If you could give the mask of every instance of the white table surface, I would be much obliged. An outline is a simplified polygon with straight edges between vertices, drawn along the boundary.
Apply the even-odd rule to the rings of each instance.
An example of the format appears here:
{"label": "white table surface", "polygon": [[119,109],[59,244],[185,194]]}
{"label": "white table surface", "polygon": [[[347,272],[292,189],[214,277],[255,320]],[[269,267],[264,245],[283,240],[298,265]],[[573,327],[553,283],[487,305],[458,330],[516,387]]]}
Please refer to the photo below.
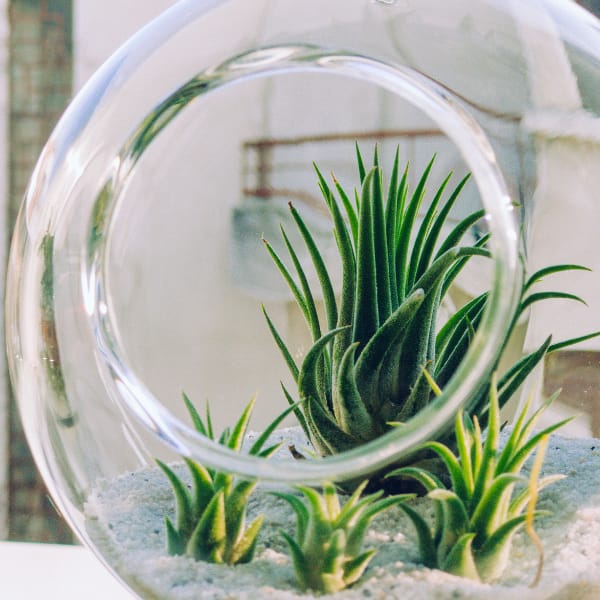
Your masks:
{"label": "white table surface", "polygon": [[119,583],[94,556],[91,551],[79,546],[70,546],[47,544],[35,544],[12,542],[0,542],[0,600],[134,600],[134,596]]}

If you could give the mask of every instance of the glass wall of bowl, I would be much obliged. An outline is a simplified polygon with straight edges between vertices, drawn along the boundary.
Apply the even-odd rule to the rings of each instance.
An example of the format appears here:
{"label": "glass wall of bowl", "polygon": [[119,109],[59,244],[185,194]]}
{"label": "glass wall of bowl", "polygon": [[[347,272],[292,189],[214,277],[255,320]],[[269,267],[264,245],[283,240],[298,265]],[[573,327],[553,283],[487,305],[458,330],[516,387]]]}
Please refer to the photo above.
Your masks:
{"label": "glass wall of bowl", "polygon": [[[29,442],[55,502],[81,540],[126,584],[142,597],[243,597],[256,584],[259,597],[294,597],[298,566],[286,553],[286,540],[264,537],[281,527],[295,529],[294,511],[280,495],[283,488],[301,503],[299,484],[327,490],[327,510],[333,511],[330,482],[335,482],[342,501],[365,477],[376,494],[418,493],[386,513],[385,528],[367,536],[364,544],[380,548],[358,581],[351,579],[351,550],[321,569],[344,572],[340,594],[358,594],[381,584],[392,596],[411,585],[426,598],[443,597],[465,580],[467,598],[520,591],[550,598],[558,590],[599,590],[596,512],[600,504],[594,440],[600,431],[600,255],[596,232],[600,217],[600,26],[596,19],[572,2],[555,0],[303,0],[182,0],[126,43],[99,70],[69,106],[40,157],[22,207],[13,240],[8,277],[7,344],[13,384]],[[505,477],[513,498],[528,496],[508,517],[519,520],[503,573],[490,576],[478,561],[481,515],[442,532],[474,546],[476,569],[454,566],[474,553],[423,559],[406,503],[452,510],[440,499],[457,493],[459,475],[443,467],[442,451],[422,444],[438,439],[459,455],[458,468],[478,491],[477,465],[495,449],[478,451],[478,432],[499,429],[493,398],[499,391],[503,444],[516,443],[520,415],[544,405],[559,387],[563,391],[535,424],[551,435],[542,472],[565,476],[538,492],[544,435],[533,440],[529,461]],[[209,562],[245,562],[250,553],[220,544],[243,511],[229,492],[243,480],[259,482],[248,502],[248,515],[267,513],[251,563],[234,567]],[[388,478],[392,470],[428,465],[445,491],[416,489],[414,472]],[[207,477],[212,483],[212,517],[203,519],[196,506]],[[527,588],[541,562],[536,535],[544,548],[545,564],[535,592]],[[497,499],[484,509],[496,515],[506,488],[494,482]],[[259,436],[291,404],[267,442]],[[251,442],[282,443],[272,457]],[[465,414],[462,438],[454,436],[455,415]],[[249,429],[240,418],[253,400]],[[228,513],[218,534],[220,505]],[[497,580],[494,588],[468,579]],[[541,511],[531,525],[536,498]]]}

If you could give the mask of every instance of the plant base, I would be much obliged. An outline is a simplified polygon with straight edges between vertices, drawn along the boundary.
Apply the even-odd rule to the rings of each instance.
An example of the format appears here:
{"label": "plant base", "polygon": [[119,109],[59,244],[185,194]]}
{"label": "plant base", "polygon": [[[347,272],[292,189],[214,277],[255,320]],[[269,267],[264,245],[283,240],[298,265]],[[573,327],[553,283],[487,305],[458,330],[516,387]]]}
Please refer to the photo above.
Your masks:
{"label": "plant base", "polygon": [[[545,564],[540,583],[534,588],[529,587],[538,566],[538,553],[523,530],[515,536],[508,569],[495,585],[479,584],[420,566],[413,528],[398,508],[390,510],[374,522],[364,545],[378,550],[361,581],[350,589],[331,596],[339,599],[398,598],[405,600],[446,600],[451,597],[466,600],[549,600],[597,600],[600,596],[600,440],[552,437],[544,466],[545,473],[564,473],[567,477],[542,491],[537,508],[553,512],[536,523],[536,530],[545,548]],[[250,501],[248,519],[263,512],[267,517],[253,563],[232,567],[196,562],[189,558],[167,556],[165,552],[164,516],[174,514],[173,496],[167,480],[159,469],[148,469],[125,475],[97,486],[89,498],[86,508],[88,533],[109,564],[145,598],[165,600],[204,599],[260,599],[288,600],[313,597],[295,589],[293,571],[279,529],[293,531],[296,519],[287,504],[259,490]],[[418,510],[430,510],[430,502],[415,500]]]}

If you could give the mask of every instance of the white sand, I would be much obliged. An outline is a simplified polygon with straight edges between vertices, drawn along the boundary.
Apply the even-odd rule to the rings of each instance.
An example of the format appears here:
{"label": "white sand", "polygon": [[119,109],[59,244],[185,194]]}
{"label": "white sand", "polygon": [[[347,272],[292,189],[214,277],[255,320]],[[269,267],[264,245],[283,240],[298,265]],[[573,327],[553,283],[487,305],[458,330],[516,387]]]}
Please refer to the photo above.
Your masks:
{"label": "white sand", "polygon": [[[501,580],[493,585],[479,584],[420,566],[413,528],[398,508],[391,509],[375,520],[364,546],[379,549],[360,582],[350,589],[335,595],[339,600],[368,598],[414,600],[482,599],[505,600],[596,600],[600,598],[600,440],[553,437],[548,448],[544,469],[545,474],[562,473],[568,477],[541,491],[538,508],[552,511],[552,515],[537,521],[536,529],[545,547],[545,565],[540,584],[532,590],[529,586],[535,574],[538,557],[529,538],[522,531],[515,536],[510,564]],[[258,490],[249,503],[249,519],[260,512],[267,516],[255,559],[249,564],[232,567],[197,562],[185,557],[166,556],[164,515],[174,516],[173,494],[165,477],[157,468],[122,475],[116,480],[99,485],[89,498],[86,508],[89,533],[101,551],[124,579],[132,583],[145,598],[243,600],[268,599],[287,600],[313,597],[295,590],[292,569],[279,528],[295,532],[295,519],[286,503]],[[414,503],[425,511],[431,506],[427,500],[419,499]],[[187,471],[180,465],[179,473]]]}

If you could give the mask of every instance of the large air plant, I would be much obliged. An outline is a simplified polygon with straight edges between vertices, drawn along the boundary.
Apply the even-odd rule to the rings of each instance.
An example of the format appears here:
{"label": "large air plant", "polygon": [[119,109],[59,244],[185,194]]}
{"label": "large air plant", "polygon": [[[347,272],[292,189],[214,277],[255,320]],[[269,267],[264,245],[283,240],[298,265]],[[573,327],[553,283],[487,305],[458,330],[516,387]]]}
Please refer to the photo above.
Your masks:
{"label": "large air plant", "polygon": [[[396,155],[386,192],[376,148],[373,168],[367,171],[357,146],[357,156],[361,190],[349,196],[335,178],[331,187],[316,167],[320,189],[332,221],[342,272],[341,291],[337,297],[326,263],[299,211],[290,203],[290,212],[311,258],[325,307],[326,323],[320,321],[310,281],[284,228],[282,234],[291,262],[290,268],[265,239],[267,250],[290,289],[308,325],[313,342],[299,367],[272,320],[265,314],[269,328],[298,387],[295,394],[284,388],[287,401],[294,404],[296,392],[300,401],[295,413],[316,451],[324,456],[349,450],[388,431],[392,425],[405,422],[433,400],[433,392],[424,374],[425,367],[442,388],[451,378],[464,357],[481,320],[489,293],[476,296],[438,328],[438,310],[451,285],[471,256],[489,257],[488,233],[470,245],[462,240],[484,215],[483,210],[475,211],[450,228],[448,217],[469,177],[464,178],[447,194],[451,173],[441,182],[423,216],[419,216],[434,159],[429,163],[412,192],[408,186],[408,165],[402,172]],[[551,345],[549,338],[539,349],[513,365],[499,380],[500,405],[504,404],[546,353],[592,336]],[[523,282],[520,305],[508,329],[505,344],[520,315],[534,302],[554,298],[581,299],[571,294],[559,292],[532,293],[532,288],[539,279],[558,271],[584,268],[576,265],[559,265],[540,270]],[[488,389],[475,390],[470,412],[482,413],[480,421],[485,422]]]}

